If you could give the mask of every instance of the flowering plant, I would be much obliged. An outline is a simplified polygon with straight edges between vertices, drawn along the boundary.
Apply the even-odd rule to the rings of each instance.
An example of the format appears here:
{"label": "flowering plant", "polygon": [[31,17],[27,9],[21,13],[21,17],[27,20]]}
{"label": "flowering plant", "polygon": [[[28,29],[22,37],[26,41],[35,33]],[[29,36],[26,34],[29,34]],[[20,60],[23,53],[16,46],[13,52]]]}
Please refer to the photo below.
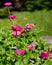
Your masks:
{"label": "flowering plant", "polygon": [[[20,25],[16,25],[12,24],[11,29],[8,29],[6,30],[2,28],[0,31],[0,65],[51,65],[52,63],[52,57],[50,45],[52,45],[47,43],[43,40],[41,40],[39,36],[40,30],[39,30],[35,27],[37,26],[31,23],[27,23],[24,27]],[[13,15],[9,15],[8,18],[11,20],[13,20],[17,17]]]}
{"label": "flowering plant", "polygon": [[2,13],[4,16],[7,16],[11,14],[10,9],[12,9],[12,2],[4,2],[3,6],[4,6]]}
{"label": "flowering plant", "polygon": [[[24,26],[26,27],[23,27],[19,25],[13,25],[12,24],[11,29],[6,30],[2,29],[0,31],[0,63],[1,61],[0,65],[5,65],[3,64],[8,65],[13,65],[11,64],[16,65],[33,65],[31,64],[36,65],[47,65],[45,64],[50,65],[52,63],[51,57],[52,55],[51,54],[51,50],[49,46],[51,44],[46,43],[45,41],[40,39],[38,35],[39,31],[37,29],[36,31],[36,26],[33,24],[29,24],[29,23]],[[49,62],[50,64],[48,64],[48,60]],[[37,42],[34,42],[35,41]]]}

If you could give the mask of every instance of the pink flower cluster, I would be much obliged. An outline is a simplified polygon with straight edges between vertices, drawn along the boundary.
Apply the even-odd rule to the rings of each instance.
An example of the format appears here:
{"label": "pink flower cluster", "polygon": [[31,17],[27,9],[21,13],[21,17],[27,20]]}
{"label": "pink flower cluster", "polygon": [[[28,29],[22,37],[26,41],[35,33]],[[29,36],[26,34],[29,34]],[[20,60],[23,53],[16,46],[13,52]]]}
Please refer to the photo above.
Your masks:
{"label": "pink flower cluster", "polygon": [[42,51],[44,52],[41,52],[41,57],[45,59],[47,59],[50,55],[50,53],[46,51]]}
{"label": "pink flower cluster", "polygon": [[[43,51],[41,52],[41,56],[43,59],[47,59],[50,55],[51,54],[47,51]],[[21,54],[22,55],[26,54],[25,53],[25,50],[21,49],[16,49],[14,53],[15,53],[15,55]],[[28,45],[27,48],[28,50],[32,50],[34,47],[34,45],[30,44],[32,45]]]}
{"label": "pink flower cluster", "polygon": [[22,26],[16,25],[17,26],[12,26],[12,32],[13,30],[12,35],[15,36],[19,36],[21,33],[24,34],[26,33],[26,29],[25,31],[24,28]]}
{"label": "pink flower cluster", "polygon": [[19,31],[13,31],[12,34],[14,36],[18,36],[22,33]]}
{"label": "pink flower cluster", "polygon": [[[44,60],[45,59],[49,58],[50,54],[48,51],[45,51],[41,52],[41,56]],[[15,51],[15,55],[21,54],[22,55],[26,54],[24,53],[26,52],[22,49],[16,49]],[[28,45],[27,48],[28,50],[32,50],[34,47],[34,45],[30,44],[32,45]]]}
{"label": "pink flower cluster", "polygon": [[6,2],[5,1],[4,6],[8,7],[12,5],[12,3],[10,2]]}
{"label": "pink flower cluster", "polygon": [[[22,49],[16,49],[15,51],[15,55],[21,54],[24,55],[25,53],[26,52]],[[32,50],[34,47],[34,45],[28,45],[27,48],[28,50]]]}
{"label": "pink flower cluster", "polygon": [[8,16],[8,19],[16,19],[16,15],[12,14]]}
{"label": "pink flower cluster", "polygon": [[18,25],[14,26],[12,26],[12,30],[15,31],[22,31],[23,29],[23,27]]}
{"label": "pink flower cluster", "polygon": [[26,24],[26,26],[25,24],[26,28],[31,29],[34,27],[34,24]]}
{"label": "pink flower cluster", "polygon": [[[12,35],[15,36],[19,36],[21,33],[24,34],[26,33],[26,30],[21,26],[18,25],[14,26],[13,24],[12,28],[12,32],[13,30]],[[26,26],[25,24],[26,28],[30,29],[34,27],[34,24],[26,24]],[[10,17],[10,16],[8,17],[9,19]],[[14,16],[11,17],[12,19],[13,17]],[[14,17],[15,19],[15,16]]]}
{"label": "pink flower cluster", "polygon": [[15,55],[21,54],[22,55],[26,54],[24,53],[26,52],[22,49],[16,49],[15,51]]}

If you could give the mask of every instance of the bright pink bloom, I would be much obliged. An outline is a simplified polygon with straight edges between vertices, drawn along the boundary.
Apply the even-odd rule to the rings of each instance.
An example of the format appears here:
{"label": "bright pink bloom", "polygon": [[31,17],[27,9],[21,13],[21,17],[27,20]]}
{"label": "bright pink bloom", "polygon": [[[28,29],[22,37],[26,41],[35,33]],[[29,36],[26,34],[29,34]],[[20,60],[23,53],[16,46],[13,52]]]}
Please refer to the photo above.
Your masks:
{"label": "bright pink bloom", "polygon": [[12,14],[8,16],[8,19],[16,19],[16,15]]}
{"label": "bright pink bloom", "polygon": [[16,55],[20,54],[23,55],[25,54],[25,51],[22,49],[16,49],[15,52]]}
{"label": "bright pink bloom", "polygon": [[13,31],[12,34],[14,36],[18,35],[17,34],[16,31]]}
{"label": "bright pink bloom", "polygon": [[32,50],[34,47],[34,45],[30,44],[32,45],[28,45],[27,48],[28,50]]}
{"label": "bright pink bloom", "polygon": [[11,27],[13,31],[22,31],[23,29],[23,27],[18,25],[17,26],[13,26]]}
{"label": "bright pink bloom", "polygon": [[19,53],[19,49],[16,49],[15,52],[16,55],[20,54]]}
{"label": "bright pink bloom", "polygon": [[24,55],[25,53],[26,52],[22,49],[19,49],[20,54]]}
{"label": "bright pink bloom", "polygon": [[10,2],[6,2],[5,1],[4,6],[8,7],[12,5],[12,3]]}
{"label": "bright pink bloom", "polygon": [[23,27],[18,25],[16,27],[17,32],[18,31],[22,31],[23,29]]}
{"label": "bright pink bloom", "polygon": [[34,24],[26,24],[26,26],[25,24],[26,28],[30,29],[34,27]]}
{"label": "bright pink bloom", "polygon": [[17,36],[18,36],[22,33],[20,31],[17,31]]}
{"label": "bright pink bloom", "polygon": [[15,32],[17,37],[18,36],[22,33],[23,34],[27,33],[25,32],[27,31],[23,29],[23,27],[18,25],[16,26],[13,25],[11,28],[13,32],[14,31],[13,33],[12,31],[12,35],[15,36]]}
{"label": "bright pink bloom", "polygon": [[50,53],[46,51],[46,53],[44,50],[42,53],[41,51],[41,56],[42,58],[47,59],[50,55]]}

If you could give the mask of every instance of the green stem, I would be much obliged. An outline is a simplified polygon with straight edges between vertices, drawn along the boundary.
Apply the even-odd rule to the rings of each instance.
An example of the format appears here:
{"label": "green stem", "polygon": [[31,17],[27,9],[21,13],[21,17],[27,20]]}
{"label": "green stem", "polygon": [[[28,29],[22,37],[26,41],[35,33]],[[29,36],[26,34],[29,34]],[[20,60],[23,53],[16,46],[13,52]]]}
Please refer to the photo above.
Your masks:
{"label": "green stem", "polygon": [[10,9],[8,7],[8,13],[10,16]]}
{"label": "green stem", "polygon": [[11,18],[10,21],[12,21],[12,25],[14,25],[14,22]]}

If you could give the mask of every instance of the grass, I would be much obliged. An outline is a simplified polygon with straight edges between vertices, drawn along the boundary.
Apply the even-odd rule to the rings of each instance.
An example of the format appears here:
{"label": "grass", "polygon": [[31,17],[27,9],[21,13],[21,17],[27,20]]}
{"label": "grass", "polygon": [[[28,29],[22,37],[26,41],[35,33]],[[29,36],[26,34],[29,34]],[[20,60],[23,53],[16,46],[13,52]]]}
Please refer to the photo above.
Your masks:
{"label": "grass", "polygon": [[[14,12],[12,13],[16,14],[17,18],[17,20],[15,20],[15,23],[22,25],[25,25],[27,23],[33,23],[38,27],[41,29],[43,29],[43,32],[39,34],[43,35],[47,35],[52,36],[52,10],[49,11],[45,10],[41,10],[39,11],[37,10],[33,12],[24,12],[26,11],[20,12]],[[6,18],[0,18],[0,28],[4,27],[5,29],[11,26],[9,25],[13,25],[11,24],[13,23]],[[28,19],[26,20],[24,20],[24,17]]]}

